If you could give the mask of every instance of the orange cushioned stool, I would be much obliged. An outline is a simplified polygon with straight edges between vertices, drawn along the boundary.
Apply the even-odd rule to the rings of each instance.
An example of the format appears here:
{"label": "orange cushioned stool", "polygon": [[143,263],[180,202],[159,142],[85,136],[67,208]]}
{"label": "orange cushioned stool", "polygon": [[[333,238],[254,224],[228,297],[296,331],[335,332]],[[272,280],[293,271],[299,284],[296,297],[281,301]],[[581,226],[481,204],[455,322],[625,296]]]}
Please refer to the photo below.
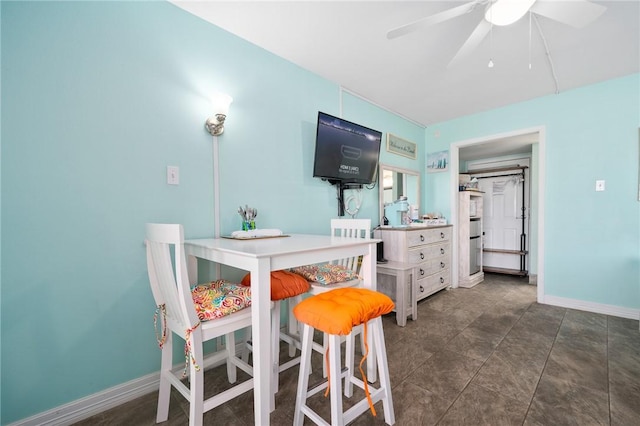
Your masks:
{"label": "orange cushioned stool", "polygon": [[[395,420],[381,315],[391,312],[394,307],[393,301],[386,295],[369,289],[349,287],[337,289],[313,296],[299,303],[293,310],[298,321],[303,324],[301,360],[294,419],[294,426],[302,426],[305,415],[317,425],[345,425],[370,409],[375,417],[374,403],[383,401],[384,420],[386,424],[393,425]],[[379,379],[379,388],[369,386],[361,366],[366,358],[366,354],[360,364],[361,380],[353,375],[354,339],[350,337],[353,327],[364,324],[365,343],[367,333],[371,332],[374,348],[366,348],[366,353],[371,349],[375,353]],[[308,389],[311,361],[313,332],[315,328],[329,335],[328,379],[312,389]],[[330,393],[331,409],[331,421],[330,424],[307,405],[307,399],[325,389]],[[342,378],[345,378],[344,395],[351,398],[354,384],[364,390],[366,397],[347,410],[343,412],[342,389]],[[346,336],[345,371],[341,367],[340,336]]]}

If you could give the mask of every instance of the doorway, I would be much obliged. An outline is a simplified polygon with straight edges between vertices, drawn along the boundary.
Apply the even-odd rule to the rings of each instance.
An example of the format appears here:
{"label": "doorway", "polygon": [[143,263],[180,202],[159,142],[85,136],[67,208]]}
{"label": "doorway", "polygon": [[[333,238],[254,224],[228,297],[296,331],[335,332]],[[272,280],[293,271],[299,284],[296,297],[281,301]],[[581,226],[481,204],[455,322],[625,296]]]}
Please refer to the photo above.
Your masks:
{"label": "doorway", "polygon": [[[483,259],[482,267],[484,271],[514,275],[527,276],[529,272],[529,246],[530,188],[530,166],[532,145],[522,147],[528,150],[521,155],[503,157],[487,160],[467,161],[466,172],[478,180],[478,189],[482,191],[483,203],[483,245],[482,243]],[[535,139],[532,144],[537,142],[537,135]]]}
{"label": "doorway", "polygon": [[[535,278],[538,302],[543,303],[544,293],[544,267],[543,263],[544,255],[544,213],[545,149],[545,130],[543,126],[511,132],[456,142],[450,145],[450,200],[450,208],[453,225],[458,222],[458,186],[460,165],[469,161],[516,155],[528,149],[531,153],[531,163],[529,168],[531,184],[531,192],[530,219],[528,225],[529,230],[528,253],[528,266]],[[458,251],[457,244],[453,246],[453,271],[458,271]],[[452,279],[452,287],[458,287],[458,276],[454,273]],[[458,241],[458,231],[455,225],[453,231],[454,241]]]}

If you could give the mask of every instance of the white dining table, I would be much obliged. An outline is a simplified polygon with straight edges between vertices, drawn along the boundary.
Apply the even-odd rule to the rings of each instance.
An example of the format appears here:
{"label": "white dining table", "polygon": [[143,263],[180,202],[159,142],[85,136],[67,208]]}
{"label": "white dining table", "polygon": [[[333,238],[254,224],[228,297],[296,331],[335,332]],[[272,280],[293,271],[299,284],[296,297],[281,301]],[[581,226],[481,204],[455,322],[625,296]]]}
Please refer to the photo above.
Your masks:
{"label": "white dining table", "polygon": [[[254,401],[255,425],[269,425],[271,407],[270,402],[271,353],[270,346],[270,272],[300,266],[355,256],[363,256],[360,272],[365,287],[376,290],[376,245],[380,240],[317,235],[295,234],[281,237],[242,239],[216,238],[186,240],[184,246],[188,261],[189,276],[192,284],[197,283],[197,259],[203,259],[250,272],[252,280],[252,318]],[[367,368],[369,380],[375,380],[376,374],[375,357],[369,355]]]}

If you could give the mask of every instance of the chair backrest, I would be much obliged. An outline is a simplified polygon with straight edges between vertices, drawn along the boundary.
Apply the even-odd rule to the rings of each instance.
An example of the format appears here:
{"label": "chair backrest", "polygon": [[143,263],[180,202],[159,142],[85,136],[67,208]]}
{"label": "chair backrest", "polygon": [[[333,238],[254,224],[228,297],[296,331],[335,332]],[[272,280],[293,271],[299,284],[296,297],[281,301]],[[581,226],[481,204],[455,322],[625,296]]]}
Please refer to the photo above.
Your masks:
{"label": "chair backrest", "polygon": [[146,227],[146,242],[147,264],[150,283],[155,302],[159,306],[164,305],[166,310],[167,324],[171,330],[183,334],[184,330],[192,328],[199,322],[195,309],[189,283],[184,250],[184,232],[181,224],[158,224],[148,223]]}
{"label": "chair backrest", "polygon": [[[331,235],[352,238],[370,239],[371,231],[371,219],[331,219]],[[359,257],[350,257],[333,261],[332,263],[341,265],[356,272],[358,272],[360,264]]]}
{"label": "chair backrest", "polygon": [[355,238],[361,238],[370,239],[371,227],[371,219],[331,219],[331,235]]}

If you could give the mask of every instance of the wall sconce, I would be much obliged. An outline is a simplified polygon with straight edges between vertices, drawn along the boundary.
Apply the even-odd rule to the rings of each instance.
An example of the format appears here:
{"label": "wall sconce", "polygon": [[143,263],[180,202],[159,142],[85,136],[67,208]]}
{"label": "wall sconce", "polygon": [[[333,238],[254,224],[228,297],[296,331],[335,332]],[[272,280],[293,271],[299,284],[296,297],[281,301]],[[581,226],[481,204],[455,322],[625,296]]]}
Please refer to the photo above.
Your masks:
{"label": "wall sconce", "polygon": [[214,114],[213,116],[208,118],[205,124],[205,127],[210,134],[214,136],[218,136],[222,134],[224,130],[224,123],[228,113],[229,107],[233,100],[231,96],[221,93],[217,93],[212,96],[211,100],[212,110]]}

